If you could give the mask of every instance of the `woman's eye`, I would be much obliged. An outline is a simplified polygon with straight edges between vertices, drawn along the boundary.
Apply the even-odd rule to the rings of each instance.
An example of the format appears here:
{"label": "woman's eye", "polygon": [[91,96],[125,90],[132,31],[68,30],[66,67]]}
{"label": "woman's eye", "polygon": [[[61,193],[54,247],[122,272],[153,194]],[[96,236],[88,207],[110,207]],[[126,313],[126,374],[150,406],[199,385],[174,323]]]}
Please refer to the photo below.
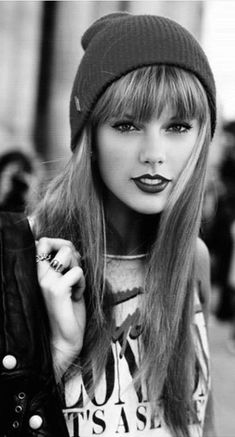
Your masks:
{"label": "woman's eye", "polygon": [[193,126],[188,123],[173,123],[168,126],[167,129],[168,132],[179,133],[179,134],[188,132],[192,127]]}
{"label": "woman's eye", "polygon": [[129,122],[117,122],[119,123],[115,123],[111,126],[115,129],[121,132],[122,133],[127,133],[133,131],[138,130],[136,126],[133,123]]}

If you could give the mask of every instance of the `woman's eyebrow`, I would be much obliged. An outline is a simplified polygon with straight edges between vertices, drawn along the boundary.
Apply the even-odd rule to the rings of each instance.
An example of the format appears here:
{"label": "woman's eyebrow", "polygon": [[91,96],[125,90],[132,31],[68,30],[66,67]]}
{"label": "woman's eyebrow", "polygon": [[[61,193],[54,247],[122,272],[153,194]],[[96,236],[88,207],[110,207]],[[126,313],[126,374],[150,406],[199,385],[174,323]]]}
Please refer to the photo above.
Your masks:
{"label": "woman's eyebrow", "polygon": [[135,117],[136,118],[133,114],[128,112],[126,112],[119,114],[121,113],[114,114],[110,116],[110,120],[115,119],[123,119],[132,121]]}
{"label": "woman's eyebrow", "polygon": [[193,120],[193,117],[191,117],[184,115],[179,115],[175,114],[177,115],[173,115],[169,117],[169,121],[173,122],[177,121],[181,121],[184,120],[189,121]]}

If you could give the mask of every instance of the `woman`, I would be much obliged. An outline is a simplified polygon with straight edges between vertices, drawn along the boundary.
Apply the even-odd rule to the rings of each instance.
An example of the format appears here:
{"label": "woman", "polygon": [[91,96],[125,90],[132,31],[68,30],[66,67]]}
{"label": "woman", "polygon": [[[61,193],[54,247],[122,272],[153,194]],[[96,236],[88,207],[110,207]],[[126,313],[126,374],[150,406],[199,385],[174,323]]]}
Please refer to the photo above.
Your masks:
{"label": "woman", "polygon": [[82,43],[85,53],[75,78],[70,102],[71,146],[73,154],[65,169],[51,184],[34,214],[32,227],[37,243],[37,261],[38,278],[49,317],[51,348],[56,379],[60,386],[64,404],[63,412],[70,435],[85,437],[92,435],[111,436],[122,435],[165,436],[199,436],[207,433],[205,416],[210,394],[210,375],[204,316],[208,312],[209,266],[207,249],[198,238],[209,144],[214,133],[216,119],[214,79],[205,55],[195,39],[183,27],[168,19],[151,15],[137,16],[126,13],[114,13],[97,20],[84,34]]}

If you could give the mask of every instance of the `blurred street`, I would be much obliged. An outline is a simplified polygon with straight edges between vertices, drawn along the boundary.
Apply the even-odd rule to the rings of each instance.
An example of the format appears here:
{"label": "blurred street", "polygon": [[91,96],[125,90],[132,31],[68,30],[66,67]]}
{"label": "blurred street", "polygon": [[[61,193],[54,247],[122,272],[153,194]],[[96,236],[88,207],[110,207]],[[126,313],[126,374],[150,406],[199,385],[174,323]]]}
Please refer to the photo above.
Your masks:
{"label": "blurred street", "polygon": [[230,323],[218,321],[212,314],[209,323],[209,336],[211,356],[212,372],[212,380],[214,396],[215,424],[216,422],[217,437],[235,437],[235,408],[234,410],[235,402],[235,348],[233,354],[228,347],[228,340],[231,328]]}

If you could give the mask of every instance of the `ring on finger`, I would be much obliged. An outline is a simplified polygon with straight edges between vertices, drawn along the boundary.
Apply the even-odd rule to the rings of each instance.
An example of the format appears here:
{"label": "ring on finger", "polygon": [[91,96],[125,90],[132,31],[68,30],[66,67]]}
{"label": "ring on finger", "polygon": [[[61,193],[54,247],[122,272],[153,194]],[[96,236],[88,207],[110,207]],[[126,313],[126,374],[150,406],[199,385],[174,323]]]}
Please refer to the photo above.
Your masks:
{"label": "ring on finger", "polygon": [[51,255],[46,253],[41,253],[43,254],[37,254],[36,257],[36,263],[40,262],[41,261],[50,261],[51,257]]}
{"label": "ring on finger", "polygon": [[64,265],[61,263],[55,258],[51,260],[50,265],[54,270],[55,271],[59,273],[61,273],[64,269]]}

